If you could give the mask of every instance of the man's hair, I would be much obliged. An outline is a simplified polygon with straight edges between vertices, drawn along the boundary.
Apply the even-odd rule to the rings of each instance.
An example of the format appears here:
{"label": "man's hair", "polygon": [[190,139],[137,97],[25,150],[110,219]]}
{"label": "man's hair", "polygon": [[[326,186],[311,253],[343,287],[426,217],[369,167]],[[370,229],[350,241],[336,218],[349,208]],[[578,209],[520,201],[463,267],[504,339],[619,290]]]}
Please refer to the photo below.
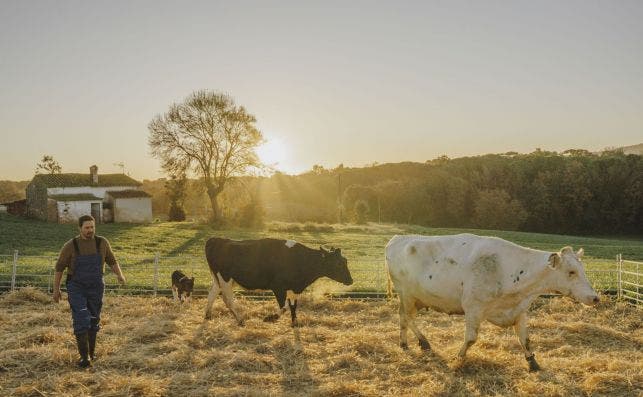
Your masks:
{"label": "man's hair", "polygon": [[87,221],[94,221],[95,223],[95,219],[90,215],[84,215],[80,217],[79,217],[78,221],[79,227],[82,227],[83,223]]}

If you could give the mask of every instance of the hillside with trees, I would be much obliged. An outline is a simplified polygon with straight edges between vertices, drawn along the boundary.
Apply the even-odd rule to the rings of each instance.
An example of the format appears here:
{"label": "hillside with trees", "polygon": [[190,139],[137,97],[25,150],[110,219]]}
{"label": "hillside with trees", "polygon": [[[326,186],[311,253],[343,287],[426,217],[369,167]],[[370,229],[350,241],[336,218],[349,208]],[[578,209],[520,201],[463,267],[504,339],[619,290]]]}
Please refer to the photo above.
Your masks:
{"label": "hillside with trees", "polygon": [[[232,178],[220,196],[221,215],[228,224],[255,227],[267,220],[328,223],[345,222],[379,222],[413,224],[434,227],[457,227],[514,230],[563,234],[643,234],[643,157],[618,150],[596,154],[583,150],[570,150],[560,153],[537,150],[529,154],[507,153],[450,159],[445,156],[422,163],[407,162],[375,165],[359,168],[338,167],[330,169],[315,165],[309,172],[298,175],[287,175],[278,172],[270,176],[248,176]],[[211,217],[211,202],[201,181],[189,178],[184,184],[185,194],[168,190],[168,179],[144,180],[142,188],[152,195],[153,216],[167,220],[173,195],[181,195],[180,203],[187,219],[206,220]],[[24,182],[1,181],[2,202],[24,198]]]}
{"label": "hillside with trees", "polygon": [[[641,233],[643,229],[643,161],[641,156],[624,154],[618,151],[595,155],[583,150],[569,150],[563,153],[547,152],[538,150],[529,154],[508,153],[450,159],[443,157],[423,163],[400,163],[348,169],[341,167],[331,170],[317,169],[298,176],[274,175],[270,181],[272,194],[264,196],[268,217],[285,218],[284,220],[333,222],[339,219],[340,205],[345,219],[356,219],[355,207],[358,202],[367,204],[367,220],[372,221],[410,223],[435,227],[472,227],[557,233]],[[279,200],[269,200],[277,193]]]}
{"label": "hillside with trees", "polygon": [[[643,232],[643,161],[641,156],[616,151],[593,154],[583,150],[570,150],[560,153],[537,150],[529,154],[507,153],[450,159],[444,156],[424,163],[392,163],[360,168],[337,167],[331,170],[315,165],[311,171],[298,175],[275,174],[270,177],[248,177],[236,178],[222,197],[222,212],[231,223],[257,224],[263,219],[296,222],[373,222],[404,223],[435,227],[466,227],[556,233],[597,234],[639,234]],[[207,198],[198,189],[198,184],[192,181],[185,202],[187,217],[208,217]],[[167,213],[167,198],[160,199],[154,192],[155,209]]]}

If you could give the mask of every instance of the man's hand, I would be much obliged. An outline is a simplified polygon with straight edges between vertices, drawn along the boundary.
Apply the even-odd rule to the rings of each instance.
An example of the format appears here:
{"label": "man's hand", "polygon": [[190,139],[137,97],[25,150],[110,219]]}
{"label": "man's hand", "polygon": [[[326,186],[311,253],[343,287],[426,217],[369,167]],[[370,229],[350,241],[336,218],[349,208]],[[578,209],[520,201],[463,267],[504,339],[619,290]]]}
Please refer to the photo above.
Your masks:
{"label": "man's hand", "polygon": [[60,286],[63,272],[56,271],[54,275],[53,292],[53,302],[58,303],[60,299],[61,295]]}
{"label": "man's hand", "polygon": [[126,281],[122,271],[117,261],[112,267],[112,270],[114,274],[115,274],[117,278],[119,283],[122,285],[124,285]]}

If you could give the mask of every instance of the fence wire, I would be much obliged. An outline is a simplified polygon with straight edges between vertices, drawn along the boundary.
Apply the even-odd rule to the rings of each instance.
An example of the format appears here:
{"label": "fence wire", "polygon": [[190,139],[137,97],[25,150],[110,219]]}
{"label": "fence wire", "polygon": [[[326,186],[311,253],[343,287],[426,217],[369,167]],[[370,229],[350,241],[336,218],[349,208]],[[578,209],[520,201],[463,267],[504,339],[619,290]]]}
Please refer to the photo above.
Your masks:
{"label": "fence wire", "polygon": [[623,260],[621,253],[617,256],[618,270],[618,294],[619,298],[634,304],[643,304],[643,297],[641,293],[643,291],[643,287],[641,284],[641,275],[640,271],[643,263],[639,262]]}
{"label": "fence wire", "polygon": [[[195,277],[194,295],[200,296],[208,294],[212,279],[207,263],[203,257],[185,255],[171,256],[157,255],[151,256],[120,256],[119,263],[127,280],[126,286],[121,286],[107,266],[105,276],[106,292],[117,294],[171,296],[171,274],[176,270],[180,270],[189,277]],[[643,263],[625,260],[619,254],[614,262],[596,260],[585,262],[591,269],[586,270],[587,277],[594,289],[605,294],[617,295],[621,299],[634,304],[643,304],[640,268]],[[349,266],[354,282],[351,286],[345,286],[326,278],[319,279],[306,291],[315,294],[321,294],[335,298],[348,297],[368,299],[381,299],[387,296],[388,275],[383,262],[349,261]],[[28,286],[51,292],[53,288],[54,268],[57,257],[51,256],[34,256],[20,255],[16,250],[13,255],[0,255],[0,293]],[[236,293],[243,296],[261,298],[273,296],[271,292],[245,291],[239,288]],[[64,278],[60,289],[65,290]]]}

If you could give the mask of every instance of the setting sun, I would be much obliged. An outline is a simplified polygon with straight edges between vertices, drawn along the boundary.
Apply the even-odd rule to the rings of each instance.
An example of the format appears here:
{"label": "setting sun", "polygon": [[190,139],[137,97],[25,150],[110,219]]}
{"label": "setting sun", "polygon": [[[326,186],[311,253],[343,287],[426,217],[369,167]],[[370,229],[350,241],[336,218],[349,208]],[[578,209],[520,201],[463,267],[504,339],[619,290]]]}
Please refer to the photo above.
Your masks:
{"label": "setting sun", "polygon": [[287,145],[279,138],[274,138],[270,139],[266,139],[265,143],[257,148],[257,154],[262,163],[266,165],[286,172],[290,171],[287,166],[287,164],[289,157]]}

